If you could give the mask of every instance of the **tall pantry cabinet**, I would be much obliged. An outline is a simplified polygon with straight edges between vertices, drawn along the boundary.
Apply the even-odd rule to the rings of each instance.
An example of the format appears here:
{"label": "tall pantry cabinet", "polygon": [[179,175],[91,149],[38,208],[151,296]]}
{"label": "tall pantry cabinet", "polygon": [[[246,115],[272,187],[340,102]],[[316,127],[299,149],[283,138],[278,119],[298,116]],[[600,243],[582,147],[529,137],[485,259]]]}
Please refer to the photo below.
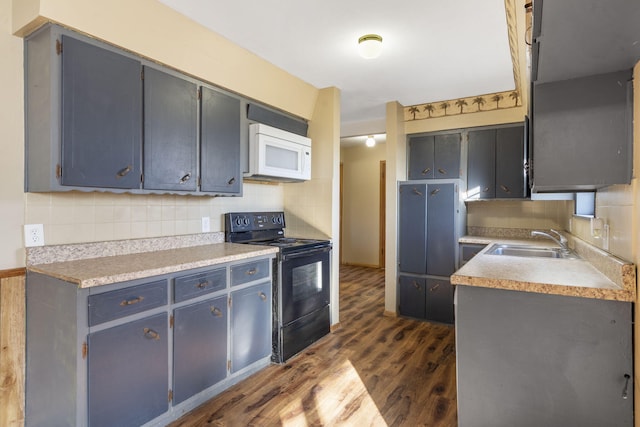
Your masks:
{"label": "tall pantry cabinet", "polygon": [[[454,175],[456,179],[422,179],[400,182],[398,186],[399,211],[398,230],[398,311],[400,315],[444,323],[453,323],[453,290],[449,278],[456,268],[458,240],[463,233],[466,215],[463,199],[464,188],[463,174],[459,168]],[[460,160],[462,138],[460,133],[453,133],[442,139],[447,143],[446,151]],[[409,165],[416,163],[415,155],[422,152],[417,148],[425,138],[420,136],[409,138]]]}

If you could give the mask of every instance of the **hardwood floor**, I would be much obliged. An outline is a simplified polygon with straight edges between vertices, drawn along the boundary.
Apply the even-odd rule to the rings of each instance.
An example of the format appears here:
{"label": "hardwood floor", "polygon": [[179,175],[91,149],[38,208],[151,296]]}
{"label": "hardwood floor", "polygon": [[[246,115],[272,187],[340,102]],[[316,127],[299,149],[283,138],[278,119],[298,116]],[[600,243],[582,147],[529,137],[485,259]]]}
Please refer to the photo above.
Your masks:
{"label": "hardwood floor", "polygon": [[322,339],[283,365],[273,365],[238,384],[174,422],[172,426],[387,426],[457,426],[454,331],[453,327],[400,318],[384,317],[384,271],[372,268],[343,266],[340,272],[340,328]]}

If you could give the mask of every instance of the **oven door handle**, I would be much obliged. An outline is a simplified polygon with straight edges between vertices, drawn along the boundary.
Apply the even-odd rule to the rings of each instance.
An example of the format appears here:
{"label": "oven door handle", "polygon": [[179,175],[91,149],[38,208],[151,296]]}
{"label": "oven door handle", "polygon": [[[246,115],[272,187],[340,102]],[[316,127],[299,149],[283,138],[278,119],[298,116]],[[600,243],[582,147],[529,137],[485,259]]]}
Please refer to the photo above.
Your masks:
{"label": "oven door handle", "polygon": [[327,246],[329,247],[325,247],[308,250],[287,254],[283,254],[282,259],[284,261],[310,256],[327,252],[331,251],[331,246]]}

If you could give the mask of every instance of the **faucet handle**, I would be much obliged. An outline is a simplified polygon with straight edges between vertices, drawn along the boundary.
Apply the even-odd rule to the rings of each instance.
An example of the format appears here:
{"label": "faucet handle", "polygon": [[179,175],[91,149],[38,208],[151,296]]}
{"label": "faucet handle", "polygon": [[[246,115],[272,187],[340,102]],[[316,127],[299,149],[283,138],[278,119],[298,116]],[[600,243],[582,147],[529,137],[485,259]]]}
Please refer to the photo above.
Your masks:
{"label": "faucet handle", "polygon": [[555,230],[554,229],[550,229],[550,231],[557,235],[562,243],[563,244],[567,243],[567,239],[562,234]]}

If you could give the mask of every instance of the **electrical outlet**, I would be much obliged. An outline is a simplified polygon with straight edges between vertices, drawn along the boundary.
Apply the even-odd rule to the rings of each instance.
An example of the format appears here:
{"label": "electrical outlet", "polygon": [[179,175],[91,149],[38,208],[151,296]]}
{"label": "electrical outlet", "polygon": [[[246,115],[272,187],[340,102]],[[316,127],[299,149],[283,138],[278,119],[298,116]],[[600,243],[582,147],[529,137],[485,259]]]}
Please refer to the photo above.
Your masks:
{"label": "electrical outlet", "polygon": [[210,218],[208,217],[202,217],[202,232],[210,232]]}
{"label": "electrical outlet", "polygon": [[27,247],[44,246],[44,233],[43,224],[28,224],[24,226],[25,246]]}

